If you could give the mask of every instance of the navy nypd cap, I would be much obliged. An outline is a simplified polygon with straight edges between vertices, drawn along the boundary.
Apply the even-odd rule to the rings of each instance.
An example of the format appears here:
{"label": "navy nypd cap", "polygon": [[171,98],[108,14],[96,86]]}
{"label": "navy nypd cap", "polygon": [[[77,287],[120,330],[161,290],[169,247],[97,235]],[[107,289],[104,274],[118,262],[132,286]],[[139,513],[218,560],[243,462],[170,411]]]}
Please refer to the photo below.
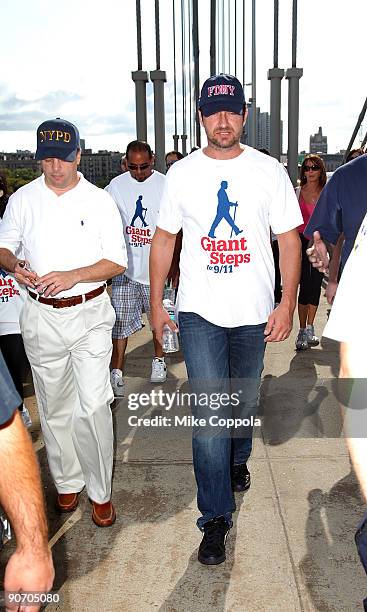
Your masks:
{"label": "navy nypd cap", "polygon": [[227,111],[242,114],[245,102],[243,87],[238,79],[231,75],[221,73],[221,74],[212,76],[205,81],[202,88],[200,98],[198,102],[198,107],[206,118],[207,117],[221,111]]}
{"label": "navy nypd cap", "polygon": [[57,158],[66,161],[71,162],[75,160],[77,154],[77,150],[80,149],[80,139],[78,130],[74,124],[59,118],[43,122],[37,129],[37,148],[35,158],[38,160],[43,160],[47,158]]}

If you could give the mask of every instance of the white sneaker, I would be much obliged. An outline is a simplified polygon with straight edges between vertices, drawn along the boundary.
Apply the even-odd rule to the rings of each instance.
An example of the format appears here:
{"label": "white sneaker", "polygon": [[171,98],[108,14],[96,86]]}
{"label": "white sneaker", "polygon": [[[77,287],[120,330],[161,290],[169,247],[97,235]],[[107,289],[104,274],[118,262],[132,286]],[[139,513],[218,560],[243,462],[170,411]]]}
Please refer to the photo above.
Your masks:
{"label": "white sneaker", "polygon": [[113,369],[111,372],[110,378],[112,387],[114,394],[115,397],[123,397],[124,395],[124,389],[125,385],[122,377],[122,373],[121,370],[117,369]]}
{"label": "white sneaker", "polygon": [[165,363],[164,358],[159,358],[155,357],[152,362],[152,368],[150,381],[154,383],[158,383],[165,382],[167,377],[167,368]]}
{"label": "white sneaker", "polygon": [[20,410],[20,415],[22,419],[25,426],[25,427],[29,428],[32,426],[32,422],[31,417],[28,410],[24,404],[23,404],[21,412]]}
{"label": "white sneaker", "polygon": [[298,335],[296,341],[296,350],[305,350],[309,348],[308,342],[307,339],[306,329],[302,328],[298,331]]}
{"label": "white sneaker", "polygon": [[307,325],[306,328],[306,334],[307,338],[308,346],[313,347],[318,346],[320,341],[318,337],[314,335],[314,326],[312,325]]}

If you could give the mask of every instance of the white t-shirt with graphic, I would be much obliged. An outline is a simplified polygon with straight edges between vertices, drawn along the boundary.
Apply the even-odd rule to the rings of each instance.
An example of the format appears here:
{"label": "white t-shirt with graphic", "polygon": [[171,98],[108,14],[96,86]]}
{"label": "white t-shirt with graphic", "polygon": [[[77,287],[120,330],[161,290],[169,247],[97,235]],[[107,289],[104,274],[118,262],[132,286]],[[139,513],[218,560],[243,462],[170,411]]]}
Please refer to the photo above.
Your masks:
{"label": "white t-shirt with graphic", "polygon": [[[26,291],[25,287],[19,284],[13,275],[0,268],[0,335],[17,334],[21,334],[19,322],[20,313],[26,298]],[[19,248],[15,255],[21,259],[23,254]]]}
{"label": "white t-shirt with graphic", "polygon": [[20,334],[19,319],[20,313],[26,298],[26,291],[24,287],[20,285],[12,275],[1,269],[0,270],[0,335],[16,334]]}
{"label": "white t-shirt with graphic", "polygon": [[225,327],[231,327],[264,323],[273,309],[274,303],[274,264],[270,239],[270,227],[275,234],[285,233],[301,224],[302,217],[292,185],[280,162],[247,146],[239,156],[230,160],[217,160],[209,157],[199,150],[173,165],[167,175],[157,226],[173,234],[183,228],[183,243],[180,263],[179,310],[183,312],[194,312],[214,324]]}
{"label": "white t-shirt with graphic", "polygon": [[128,255],[128,265],[125,275],[132,280],[149,286],[149,258],[151,242],[156,228],[156,224],[166,177],[157,171],[153,171],[152,175],[142,182],[136,180],[127,172],[113,179],[106,189],[116,202],[120,212],[123,224],[124,234]]}
{"label": "white t-shirt with graphic", "polygon": [[329,318],[323,333],[323,336],[342,342],[351,342],[354,340],[359,340],[366,335],[364,331],[367,305],[367,286],[365,281],[365,277],[367,264],[367,213],[357,235],[353,249],[345,265],[338,287]]}

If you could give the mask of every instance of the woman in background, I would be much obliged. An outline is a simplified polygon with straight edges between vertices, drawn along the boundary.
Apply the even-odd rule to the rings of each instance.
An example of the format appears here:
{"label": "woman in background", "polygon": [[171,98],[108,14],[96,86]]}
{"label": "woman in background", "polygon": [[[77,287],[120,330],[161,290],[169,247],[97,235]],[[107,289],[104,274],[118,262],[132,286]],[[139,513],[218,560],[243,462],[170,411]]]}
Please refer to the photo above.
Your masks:
{"label": "woman in background", "polygon": [[314,331],[314,321],[319,303],[323,274],[310,264],[306,251],[310,237],[303,234],[304,230],[310,218],[323,188],[326,183],[326,171],[324,163],[320,156],[313,154],[309,154],[304,159],[301,167],[300,176],[300,186],[296,190],[297,195],[303,217],[303,224],[297,228],[299,232],[302,245],[302,260],[301,275],[298,302],[298,311],[300,327],[296,342],[296,350],[304,350],[319,344],[319,338],[316,337]]}

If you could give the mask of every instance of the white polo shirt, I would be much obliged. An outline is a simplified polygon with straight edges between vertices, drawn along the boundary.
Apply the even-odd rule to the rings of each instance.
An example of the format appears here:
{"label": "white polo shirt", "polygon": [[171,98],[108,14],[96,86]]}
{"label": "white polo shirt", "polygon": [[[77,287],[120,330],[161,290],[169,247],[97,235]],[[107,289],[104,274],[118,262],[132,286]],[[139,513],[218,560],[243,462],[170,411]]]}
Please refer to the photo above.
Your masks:
{"label": "white polo shirt", "polygon": [[[126,247],[122,233],[121,217],[114,201],[107,193],[88,182],[79,172],[79,183],[73,188],[59,197],[47,186],[43,175],[21,188],[10,197],[0,228],[0,248],[5,248],[15,253],[21,245],[25,257],[30,263],[31,269],[41,276],[53,271],[66,271],[95,264],[103,258],[123,266],[127,265]],[[65,297],[87,293],[101,285],[101,281],[95,282],[79,283],[70,289],[59,293],[57,297]]]}

